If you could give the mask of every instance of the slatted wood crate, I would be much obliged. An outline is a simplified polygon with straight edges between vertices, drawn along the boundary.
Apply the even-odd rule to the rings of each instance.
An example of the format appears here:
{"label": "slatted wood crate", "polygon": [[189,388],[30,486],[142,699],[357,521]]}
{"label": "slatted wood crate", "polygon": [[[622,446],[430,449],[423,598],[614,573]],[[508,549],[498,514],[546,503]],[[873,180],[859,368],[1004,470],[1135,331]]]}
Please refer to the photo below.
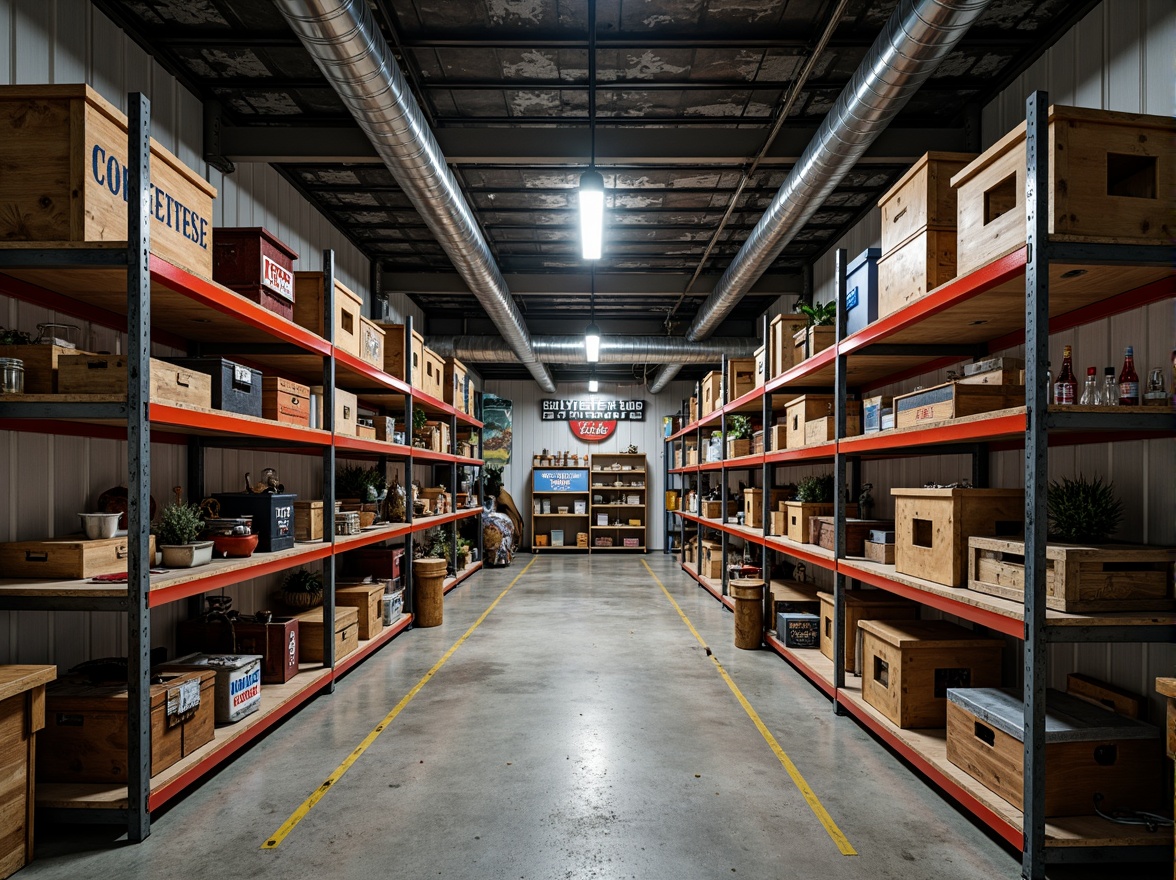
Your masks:
{"label": "slatted wood crate", "polygon": [[964,384],[954,381],[893,397],[896,428],[923,427],[956,418],[1025,405],[1025,390],[1023,385]]}
{"label": "slatted wood crate", "polygon": [[0,665],[0,791],[0,816],[4,817],[4,833],[0,838],[0,878],[8,877],[33,859],[34,849],[35,765],[37,733],[43,729],[45,721],[45,687],[56,676],[56,667],[51,665]]}
{"label": "slatted wood crate", "polygon": [[[128,385],[128,358],[120,355],[62,355],[58,361],[58,387],[61,394],[83,394],[126,395]],[[152,402],[211,409],[211,376],[185,367],[174,365],[152,357],[150,363],[150,395]]]}

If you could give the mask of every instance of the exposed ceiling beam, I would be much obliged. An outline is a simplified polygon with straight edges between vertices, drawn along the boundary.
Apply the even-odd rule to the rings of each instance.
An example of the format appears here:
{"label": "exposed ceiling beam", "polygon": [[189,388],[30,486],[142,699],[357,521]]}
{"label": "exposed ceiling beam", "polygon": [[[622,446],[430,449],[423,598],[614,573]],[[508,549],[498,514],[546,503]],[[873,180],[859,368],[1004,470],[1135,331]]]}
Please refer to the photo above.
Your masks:
{"label": "exposed ceiling beam", "polygon": [[[691,131],[687,137],[677,129],[598,129],[596,135],[597,166],[636,165],[685,165],[740,166],[756,153],[763,141],[762,131],[737,129]],[[371,143],[357,127],[221,126],[219,146],[206,144],[206,149],[237,162],[295,164],[379,163]],[[522,129],[440,129],[434,133],[450,165],[585,165],[591,149],[588,129],[551,128],[538,131]],[[965,135],[961,128],[891,128],[878,138],[862,161],[874,164],[908,164],[927,151],[964,151]],[[761,165],[793,165],[816,133],[815,125],[786,127]]]}

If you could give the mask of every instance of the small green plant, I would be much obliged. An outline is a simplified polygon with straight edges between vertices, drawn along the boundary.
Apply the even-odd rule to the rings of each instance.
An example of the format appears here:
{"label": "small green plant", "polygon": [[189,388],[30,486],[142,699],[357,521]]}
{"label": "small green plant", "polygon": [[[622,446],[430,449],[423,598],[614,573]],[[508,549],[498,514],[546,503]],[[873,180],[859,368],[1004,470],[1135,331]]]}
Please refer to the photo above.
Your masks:
{"label": "small green plant", "polygon": [[797,485],[796,496],[797,501],[808,503],[827,503],[833,501],[834,489],[834,475],[811,476],[801,479]]}
{"label": "small green plant", "polygon": [[283,600],[287,604],[297,608],[310,608],[318,606],[323,601],[324,587],[321,572],[299,568],[288,573],[283,581],[281,589]]}
{"label": "small green plant", "polygon": [[25,345],[34,343],[34,338],[29,334],[19,330],[0,327],[0,345]]}
{"label": "small green plant", "polygon": [[1048,533],[1051,539],[1069,543],[1104,543],[1115,533],[1123,517],[1123,504],[1115,495],[1112,482],[1104,484],[1100,477],[1090,482],[1081,474],[1074,480],[1064,477],[1059,481],[1050,481],[1047,499]]}
{"label": "small green plant", "polygon": [[486,465],[483,478],[486,497],[491,498],[496,498],[502,490],[503,482],[503,467],[499,465]]}
{"label": "small green plant", "polygon": [[819,326],[831,326],[835,324],[837,312],[837,304],[834,300],[823,304],[811,304],[803,302],[798,302],[795,307],[795,311],[805,315],[808,327]]}
{"label": "small green plant", "polygon": [[358,465],[343,465],[337,468],[335,492],[337,498],[358,498],[362,502],[375,501],[387,484],[382,470],[375,466],[368,468]]}
{"label": "small green plant", "polygon": [[445,530],[441,530],[434,534],[428,546],[427,555],[430,557],[448,560],[451,558],[451,546],[448,534]]}
{"label": "small green plant", "polygon": [[729,439],[744,440],[752,438],[752,425],[751,420],[748,416],[736,414],[727,417],[726,423],[727,429],[727,435]]}
{"label": "small green plant", "polygon": [[165,507],[155,528],[156,534],[160,544],[171,546],[197,543],[200,535],[204,528],[204,522],[199,507],[193,504],[172,503]]}
{"label": "small green plant", "polygon": [[414,434],[420,432],[425,428],[428,418],[423,408],[418,407],[413,409],[413,430]]}

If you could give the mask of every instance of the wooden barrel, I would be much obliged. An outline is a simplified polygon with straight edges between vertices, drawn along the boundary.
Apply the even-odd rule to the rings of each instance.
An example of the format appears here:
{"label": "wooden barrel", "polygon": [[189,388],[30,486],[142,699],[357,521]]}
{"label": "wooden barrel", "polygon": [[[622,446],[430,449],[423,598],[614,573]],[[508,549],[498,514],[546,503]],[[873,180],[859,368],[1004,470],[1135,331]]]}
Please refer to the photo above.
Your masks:
{"label": "wooden barrel", "polygon": [[737,578],[729,580],[729,593],[735,601],[735,646],[741,649],[756,650],[761,647],[763,635],[763,599],[764,583],[761,579],[743,578]]}
{"label": "wooden barrel", "polygon": [[425,557],[413,561],[413,586],[415,611],[414,625],[420,627],[432,627],[441,625],[443,621],[443,599],[444,595],[443,584],[447,566],[446,559]]}

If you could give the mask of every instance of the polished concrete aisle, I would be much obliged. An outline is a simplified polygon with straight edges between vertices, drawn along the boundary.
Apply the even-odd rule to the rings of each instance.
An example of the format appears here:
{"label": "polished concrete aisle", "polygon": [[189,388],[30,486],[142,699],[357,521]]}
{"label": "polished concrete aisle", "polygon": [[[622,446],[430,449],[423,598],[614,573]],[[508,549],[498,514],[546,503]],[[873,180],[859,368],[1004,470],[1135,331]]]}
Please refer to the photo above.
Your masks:
{"label": "polished concrete aisle", "polygon": [[[116,842],[110,832],[45,828],[36,861],[21,878],[229,880],[233,878],[476,878],[482,880],[776,878],[960,880],[1019,877],[1018,862],[902,765],[774,654],[733,649],[733,617],[662,554],[643,556],[540,556],[521,556],[510,569],[483,572],[446,597],[444,626],[405,633],[286,723],[156,820],[151,837],[139,846]],[[856,855],[842,853],[642,561],[656,572],[791,759]],[[261,847],[515,579],[514,586],[395,719],[274,850]]]}

